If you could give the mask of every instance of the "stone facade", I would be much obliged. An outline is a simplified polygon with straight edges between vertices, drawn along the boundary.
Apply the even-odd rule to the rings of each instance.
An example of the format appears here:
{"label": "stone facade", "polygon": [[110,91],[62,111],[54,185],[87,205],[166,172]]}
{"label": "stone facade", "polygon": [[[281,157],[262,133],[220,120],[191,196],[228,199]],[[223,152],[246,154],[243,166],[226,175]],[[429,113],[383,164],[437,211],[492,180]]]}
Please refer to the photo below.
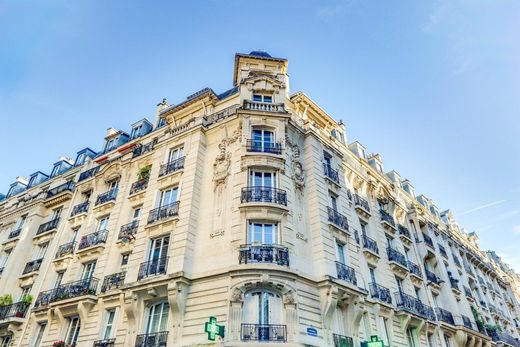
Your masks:
{"label": "stone facade", "polygon": [[[301,92],[289,94],[288,61],[260,52],[236,55],[232,89],[220,95],[206,88],[177,104],[159,103],[154,125],[145,119],[133,125],[131,135],[109,128],[103,149],[99,154],[87,148],[79,153],[75,162],[65,158],[56,163],[51,176],[37,171],[29,181],[19,178],[0,205],[0,294],[11,294],[13,303],[0,307],[0,346],[51,346],[56,340],[79,346],[246,346],[263,345],[312,346],[356,346],[376,335],[387,346],[519,346],[519,277],[496,256],[479,250],[476,235],[467,233],[457,225],[450,211],[441,212],[425,195],[416,196],[412,184],[394,171],[385,172],[380,154],[367,156],[360,142],[347,143],[344,127]],[[224,328],[224,336],[210,342],[204,326],[211,316]]]}

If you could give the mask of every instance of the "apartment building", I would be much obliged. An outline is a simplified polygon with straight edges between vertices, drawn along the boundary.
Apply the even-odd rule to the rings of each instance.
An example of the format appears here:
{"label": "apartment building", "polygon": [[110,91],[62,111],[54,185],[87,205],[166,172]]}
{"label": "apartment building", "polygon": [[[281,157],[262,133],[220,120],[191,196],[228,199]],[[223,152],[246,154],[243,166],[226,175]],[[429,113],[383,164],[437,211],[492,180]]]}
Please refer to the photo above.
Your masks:
{"label": "apartment building", "polygon": [[137,346],[368,346],[459,347],[520,346],[520,277],[494,253],[480,250],[477,236],[460,228],[449,210],[441,212],[428,196],[416,195],[414,186],[395,171],[385,171],[381,154],[368,154],[360,142],[348,142],[344,127],[302,92],[289,92],[288,60],[259,51],[235,55],[232,88],[219,94],[207,87],[178,103],[159,102],[153,122],[143,119],[131,125],[130,132],[110,128],[99,152],[85,147],[74,158],[59,158],[49,174],[37,171],[27,179],[18,177],[0,203],[0,346]]}

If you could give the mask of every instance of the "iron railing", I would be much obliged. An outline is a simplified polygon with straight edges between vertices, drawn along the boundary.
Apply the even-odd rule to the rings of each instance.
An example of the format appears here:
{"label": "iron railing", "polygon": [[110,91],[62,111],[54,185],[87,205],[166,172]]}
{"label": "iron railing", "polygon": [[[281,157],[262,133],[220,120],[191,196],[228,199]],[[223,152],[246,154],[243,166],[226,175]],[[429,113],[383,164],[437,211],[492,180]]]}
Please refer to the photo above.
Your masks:
{"label": "iron railing", "polygon": [[459,258],[452,253],[453,260],[456,266],[460,268],[462,267]]}
{"label": "iron railing", "polygon": [[370,207],[369,202],[365,199],[361,197],[357,194],[354,194],[353,198],[355,206],[358,206],[362,208],[368,212],[370,212]]}
{"label": "iron railing", "polygon": [[338,171],[332,168],[331,165],[327,164],[328,163],[323,163],[324,171],[324,175],[328,178],[334,182],[338,184],[340,183]]}
{"label": "iron railing", "polygon": [[125,278],[126,274],[126,271],[123,271],[105,276],[101,287],[101,292],[105,292],[109,290],[121,287],[124,283]]}
{"label": "iron railing", "polygon": [[9,233],[8,238],[9,239],[15,238],[19,236],[21,232],[22,229],[20,227],[19,229],[13,230]]}
{"label": "iron railing", "polygon": [[381,222],[385,222],[389,224],[393,227],[396,228],[396,225],[394,219],[389,213],[384,210],[380,209],[380,214]]}
{"label": "iron railing", "polygon": [[24,275],[33,272],[39,271],[40,268],[43,261],[43,257],[39,259],[33,260],[26,263],[25,267],[22,273]]}
{"label": "iron railing", "polygon": [[452,289],[454,289],[458,291],[460,291],[460,289],[458,285],[459,280],[455,278],[451,277],[449,277],[450,284]]}
{"label": "iron railing", "polygon": [[338,334],[333,334],[334,347],[354,347],[354,345],[353,338],[351,337]]}
{"label": "iron railing", "polygon": [[152,141],[144,145],[142,144],[133,149],[133,155],[132,153],[133,158],[137,157],[144,154],[152,151],[156,143],[156,141]]}
{"label": "iron railing", "polygon": [[254,187],[248,187],[242,188],[241,195],[241,202],[263,202],[280,204],[286,206],[287,204],[287,198],[286,191],[272,187],[262,186],[256,186]]}
{"label": "iron railing", "polygon": [[0,307],[0,320],[2,320],[12,318],[24,318],[27,311],[30,305],[30,303],[26,302],[16,302],[18,303],[14,303],[4,306]]}
{"label": "iron railing", "polygon": [[396,262],[402,266],[408,269],[408,266],[406,257],[401,253],[395,249],[388,246],[387,250],[388,260]]}
{"label": "iron railing", "polygon": [[164,331],[160,332],[144,334],[137,335],[136,340],[135,347],[163,347],[167,346],[168,331]]}
{"label": "iron railing", "polygon": [[429,306],[424,304],[417,298],[401,292],[394,293],[396,300],[396,307],[401,310],[403,310],[432,321],[436,321],[434,310]]}
{"label": "iron railing", "polygon": [[391,296],[390,291],[389,289],[374,282],[370,282],[372,283],[369,283],[369,291],[372,298],[375,298],[380,301],[388,304],[392,304],[392,300]]}
{"label": "iron railing", "polygon": [[71,213],[71,217],[72,217],[81,213],[85,213],[88,211],[89,205],[89,201],[86,201],[84,202],[74,206]]}
{"label": "iron railing", "polygon": [[54,219],[40,225],[36,233],[36,235],[38,235],[51,230],[56,229],[60,220],[59,216],[58,218],[54,218]]}
{"label": "iron railing", "polygon": [[442,256],[446,258],[448,258],[448,257],[445,247],[439,244],[438,243],[439,250]]}
{"label": "iron railing", "polygon": [[115,338],[110,338],[112,339],[107,339],[97,340],[93,342],[93,347],[113,347],[115,344]]}
{"label": "iron railing", "polygon": [[132,195],[138,192],[142,191],[146,189],[149,181],[148,179],[142,179],[132,183],[129,193],[129,195]]}
{"label": "iron railing", "polygon": [[56,259],[63,257],[67,255],[73,254],[75,248],[76,242],[73,241],[59,246],[59,247],[56,253],[55,258]]}
{"label": "iron railing", "polygon": [[464,315],[461,315],[462,320],[463,324],[466,328],[473,329],[473,326],[471,321],[470,318]]}
{"label": "iron railing", "polygon": [[78,182],[82,181],[94,176],[99,170],[101,168],[98,166],[88,170],[81,173],[78,179]]}
{"label": "iron railing", "polygon": [[150,211],[148,216],[147,223],[149,224],[176,216],[178,216],[179,210],[179,203],[178,201],[164,206],[159,207]]}
{"label": "iron railing", "polygon": [[110,201],[116,200],[118,191],[117,187],[99,195],[98,196],[95,204],[96,206],[101,204],[106,203]]}
{"label": "iron railing", "polygon": [[86,295],[95,295],[97,287],[99,280],[94,277],[90,277],[81,280],[67,283],[50,290],[42,292],[39,294],[35,302],[34,307],[35,308],[46,306],[53,302],[74,298]]}
{"label": "iron railing", "polygon": [[287,342],[287,332],[286,325],[274,324],[241,324],[241,341],[259,341],[282,342]]}
{"label": "iron railing", "polygon": [[423,231],[423,238],[425,243],[433,249],[434,249],[433,241],[431,237],[425,233]]}
{"label": "iron railing", "polygon": [[46,199],[48,199],[57,195],[63,192],[68,191],[72,192],[74,188],[75,184],[74,182],[70,181],[51,189],[47,191],[46,195]]}
{"label": "iron railing", "polygon": [[280,143],[261,141],[263,140],[255,140],[249,139],[247,140],[246,149],[249,152],[270,153],[273,154],[281,154],[282,152],[282,146]]}
{"label": "iron railing", "polygon": [[434,273],[426,269],[425,268],[426,279],[430,282],[439,285],[441,284],[440,278]]}
{"label": "iron railing", "polygon": [[239,250],[239,264],[260,263],[273,263],[278,265],[289,266],[289,251],[287,247],[277,245],[267,244],[260,245],[250,244],[242,245]]}
{"label": "iron railing", "polygon": [[464,292],[466,297],[473,299],[473,296],[471,291],[470,288],[469,288],[465,286],[463,286]]}
{"label": "iron railing", "polygon": [[409,230],[409,229],[404,226],[400,224],[397,225],[399,235],[404,236],[411,240],[411,234]]}
{"label": "iron railing", "polygon": [[336,210],[333,208],[327,206],[328,217],[328,221],[332,222],[333,223],[339,227],[345,230],[349,229],[348,221],[347,217],[340,213]]}
{"label": "iron railing", "polygon": [[438,320],[453,325],[455,325],[454,320],[452,313],[446,310],[439,307],[438,307],[435,309]]}
{"label": "iron railing", "polygon": [[79,250],[94,246],[100,244],[105,243],[107,239],[108,234],[108,230],[101,230],[96,232],[85,235],[80,240],[78,248]]}
{"label": "iron railing", "polygon": [[183,156],[160,166],[159,175],[159,177],[161,177],[174,172],[180,170],[184,168],[185,157]]}
{"label": "iron railing", "polygon": [[418,277],[422,277],[422,272],[419,265],[416,264],[409,260],[407,261],[408,265],[408,268],[411,274],[412,274]]}
{"label": "iron railing", "polygon": [[169,257],[166,256],[161,258],[141,263],[140,266],[137,280],[141,280],[145,278],[162,274],[166,274],[167,266]]}
{"label": "iron railing", "polygon": [[128,240],[136,238],[134,236],[137,231],[139,224],[139,220],[135,220],[127,224],[121,226],[120,231],[118,237],[119,240]]}
{"label": "iron railing", "polygon": [[492,339],[492,340],[497,342],[501,341],[506,343],[509,345],[517,347],[520,346],[520,341],[514,338],[514,337],[503,331],[495,330],[496,331],[491,331],[486,329],[487,333]]}
{"label": "iron railing", "polygon": [[344,264],[340,262],[336,261],[336,267],[338,279],[344,280],[351,283],[355,285],[357,285],[357,280],[354,268],[351,267]]}
{"label": "iron railing", "polygon": [[369,250],[373,252],[374,253],[379,254],[378,246],[376,241],[366,235],[362,235],[363,245],[364,248]]}

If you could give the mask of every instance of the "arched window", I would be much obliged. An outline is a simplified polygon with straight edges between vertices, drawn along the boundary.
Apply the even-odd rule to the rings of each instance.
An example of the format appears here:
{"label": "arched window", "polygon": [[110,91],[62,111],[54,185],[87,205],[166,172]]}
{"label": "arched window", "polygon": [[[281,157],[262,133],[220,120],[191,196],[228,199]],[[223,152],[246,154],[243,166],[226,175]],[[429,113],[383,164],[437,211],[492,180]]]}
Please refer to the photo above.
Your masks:
{"label": "arched window", "polygon": [[167,331],[168,314],[169,306],[168,302],[163,302],[156,304],[149,307],[146,328],[146,334],[152,334]]}
{"label": "arched window", "polygon": [[282,300],[280,295],[269,291],[253,291],[245,294],[243,318],[244,323],[267,325],[268,324],[280,324],[283,322],[282,317]]}

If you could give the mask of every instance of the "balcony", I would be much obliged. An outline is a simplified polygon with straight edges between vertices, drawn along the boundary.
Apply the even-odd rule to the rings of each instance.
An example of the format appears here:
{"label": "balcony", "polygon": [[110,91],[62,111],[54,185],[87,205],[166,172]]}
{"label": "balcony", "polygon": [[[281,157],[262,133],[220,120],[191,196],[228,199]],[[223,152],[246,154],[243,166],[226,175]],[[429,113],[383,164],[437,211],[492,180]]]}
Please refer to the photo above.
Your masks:
{"label": "balcony", "polygon": [[348,227],[348,222],[347,217],[340,213],[336,210],[330,207],[327,207],[328,215],[328,221],[332,223],[341,229],[348,231],[349,225]]}
{"label": "balcony", "polygon": [[379,212],[380,212],[380,221],[385,230],[388,234],[392,236],[396,233],[397,229],[396,224],[393,217],[387,212],[381,209]]}
{"label": "balcony", "polygon": [[520,342],[512,336],[507,333],[503,331],[498,331],[500,330],[493,331],[487,330],[487,334],[491,337],[493,341],[498,342],[504,342],[509,345],[512,346],[520,346]]}
{"label": "balcony", "polygon": [[244,109],[246,110],[257,111],[267,112],[280,113],[286,113],[284,105],[284,103],[275,103],[263,102],[247,100],[244,100]]}
{"label": "balcony", "polygon": [[115,338],[111,338],[113,339],[109,339],[97,340],[93,342],[93,347],[113,347],[115,344]]}
{"label": "balcony", "polygon": [[441,255],[447,259],[448,257],[445,247],[439,244],[438,245],[439,250],[441,254]]}
{"label": "balcony", "polygon": [[158,208],[151,210],[148,217],[147,223],[150,224],[163,220],[178,216],[179,212],[179,203],[178,201],[168,205],[162,206]]}
{"label": "balcony", "polygon": [[240,247],[239,252],[239,264],[271,263],[283,266],[289,266],[289,252],[288,248],[276,245],[256,245],[244,245]]}
{"label": "balcony", "polygon": [[380,258],[379,253],[377,242],[366,235],[362,235],[363,251],[363,253],[368,263],[373,266],[376,266],[379,259]]}
{"label": "balcony", "polygon": [[436,311],[437,319],[440,321],[447,323],[451,325],[455,325],[454,320],[452,313],[444,309],[438,307],[434,310]]}
{"label": "balcony", "polygon": [[61,285],[53,289],[46,291],[40,293],[36,299],[34,307],[35,309],[47,306],[51,303],[87,295],[95,295],[98,283],[98,279],[93,277],[82,279],[83,280],[76,281]]}
{"label": "balcony", "polygon": [[432,238],[428,235],[425,233],[423,233],[423,237],[425,244],[431,248],[431,249],[435,251],[435,250]]}
{"label": "balcony", "polygon": [[426,278],[428,282],[427,284],[431,287],[432,291],[434,291],[438,294],[440,290],[441,281],[439,277],[434,273],[426,269],[425,268],[425,272]]}
{"label": "balcony", "polygon": [[459,280],[455,278],[451,277],[449,277],[450,285],[452,290],[457,297],[460,296],[461,292],[458,284]]}
{"label": "balcony", "polygon": [[398,224],[397,227],[399,235],[400,238],[404,245],[411,246],[412,242],[412,239],[410,231],[404,226],[400,224]]}
{"label": "balcony", "polygon": [[167,346],[168,331],[163,331],[161,332],[137,335],[136,340],[135,347],[163,347]]}
{"label": "balcony", "polygon": [[473,327],[472,323],[469,317],[465,316],[466,315],[461,315],[462,320],[463,324],[463,326],[469,329],[476,330]]}
{"label": "balcony", "polygon": [[152,151],[153,150],[156,143],[156,141],[152,141],[144,145],[142,145],[142,144],[134,148],[133,151],[132,157],[135,158],[137,157],[145,154]]}
{"label": "balcony", "polygon": [[452,253],[453,260],[455,264],[458,268],[462,268],[461,262],[460,261],[458,257],[453,254]]}
{"label": "balcony", "polygon": [[134,234],[135,235],[137,231],[139,224],[139,220],[135,220],[127,224],[121,226],[120,231],[118,237],[118,239],[123,241],[125,242],[136,239],[135,238]]}
{"label": "balcony", "polygon": [[8,238],[9,239],[13,239],[19,237],[20,234],[22,230],[20,227],[19,229],[13,230],[9,233]]}
{"label": "balcony", "polygon": [[88,212],[89,204],[90,204],[88,200],[84,202],[74,206],[71,213],[71,217],[73,217],[82,213],[86,213]]}
{"label": "balcony", "polygon": [[286,325],[272,324],[241,324],[241,341],[251,341],[274,342],[287,342],[287,332]]}
{"label": "balcony", "polygon": [[285,190],[278,189],[271,187],[248,187],[242,188],[241,195],[241,203],[248,203],[252,202],[257,203],[272,203],[287,206],[287,198]]}
{"label": "balcony", "polygon": [[394,293],[396,300],[396,306],[398,310],[402,310],[415,315],[431,321],[435,321],[435,315],[433,309],[427,305],[423,304],[419,299],[411,296],[402,292]]}
{"label": "balcony", "polygon": [[469,265],[465,263],[464,266],[464,268],[467,274],[474,278],[475,278],[475,275],[473,271]]}
{"label": "balcony", "polygon": [[98,166],[88,170],[81,173],[78,179],[78,182],[88,179],[92,177],[99,171],[100,167]]}
{"label": "balcony", "polygon": [[371,297],[376,299],[377,300],[390,305],[392,304],[392,300],[391,296],[390,291],[389,289],[376,283],[372,282],[370,283],[369,284],[369,290]]}
{"label": "balcony", "polygon": [[70,242],[59,246],[55,256],[55,259],[58,259],[64,257],[68,255],[72,255],[74,253],[75,245],[76,247],[76,242]]}
{"label": "balcony", "polygon": [[36,233],[36,235],[40,235],[53,230],[56,229],[60,220],[60,218],[56,218],[40,225]]}
{"label": "balcony", "polygon": [[396,250],[388,246],[387,250],[387,254],[390,266],[392,270],[397,276],[404,279],[409,272],[408,265],[406,258],[403,254]]}
{"label": "balcony", "polygon": [[81,250],[103,244],[106,242],[108,234],[108,230],[101,230],[99,231],[85,235],[80,239],[78,250]]}
{"label": "balcony", "polygon": [[117,188],[113,188],[113,189],[101,194],[97,197],[95,205],[97,206],[100,205],[113,201],[115,201],[117,197],[118,190]]}
{"label": "balcony", "polygon": [[159,175],[159,177],[162,177],[172,173],[180,170],[184,168],[185,157],[181,157],[168,163],[164,164],[160,166]]}
{"label": "balcony", "polygon": [[333,334],[334,347],[354,347],[354,345],[353,338],[351,337],[346,336],[337,334]]}
{"label": "balcony", "polygon": [[336,261],[336,267],[338,279],[340,279],[348,282],[354,285],[357,285],[357,280],[355,272],[355,270],[351,267]]}
{"label": "balcony", "polygon": [[43,261],[43,257],[39,259],[33,260],[29,262],[26,263],[24,270],[23,269],[22,275],[25,275],[30,273],[39,271],[40,268]]}
{"label": "balcony", "polygon": [[30,305],[30,303],[24,302],[18,302],[16,303],[15,303],[0,307],[0,320],[6,320],[12,318],[24,318],[28,309]]}
{"label": "balcony", "polygon": [[325,163],[323,163],[324,170],[324,174],[326,178],[335,183],[339,186],[340,182],[338,171],[332,168],[329,164]]}
{"label": "balcony", "polygon": [[47,191],[46,195],[46,199],[49,199],[55,197],[60,194],[64,192],[72,192],[75,186],[74,182],[70,181],[68,182],[51,189]]}
{"label": "balcony", "polygon": [[150,261],[145,262],[140,264],[140,266],[137,279],[140,280],[150,277],[159,275],[166,274],[167,266],[169,257],[166,256],[161,258]]}
{"label": "balcony", "polygon": [[282,152],[282,145],[279,143],[271,142],[267,142],[260,140],[256,140],[248,139],[246,145],[246,151],[248,152],[261,153],[267,153],[280,155]]}
{"label": "balcony", "polygon": [[146,190],[148,185],[149,180],[147,179],[142,179],[132,183],[129,193],[129,195],[133,195],[142,191]]}
{"label": "balcony", "polygon": [[416,264],[409,260],[407,261],[409,272],[410,270],[410,278],[413,283],[416,287],[421,285],[423,280],[422,273],[420,266]]}
{"label": "balcony", "polygon": [[105,276],[101,288],[101,292],[103,293],[109,290],[114,289],[121,287],[124,283],[125,278],[126,274],[126,271],[123,271]]}
{"label": "balcony", "polygon": [[368,219],[371,215],[369,202],[361,197],[357,194],[353,195],[354,206],[358,214],[366,219]]}

